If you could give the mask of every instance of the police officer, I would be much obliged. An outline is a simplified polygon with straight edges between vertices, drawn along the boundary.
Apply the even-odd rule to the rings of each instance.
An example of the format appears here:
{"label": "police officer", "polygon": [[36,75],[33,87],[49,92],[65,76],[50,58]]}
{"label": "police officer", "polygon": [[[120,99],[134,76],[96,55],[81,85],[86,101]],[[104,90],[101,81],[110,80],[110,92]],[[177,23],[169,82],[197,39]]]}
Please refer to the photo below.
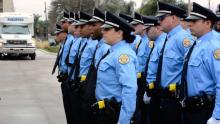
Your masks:
{"label": "police officer", "polygon": [[76,25],[78,23],[79,19],[78,13],[74,13],[74,17],[73,21],[74,20],[71,25],[69,29],[72,34],[74,38],[73,44],[70,49],[69,59],[68,64],[70,67],[68,69],[68,75],[70,75],[70,72],[73,66],[76,56],[76,55],[78,51],[80,42],[82,39],[82,37],[80,35],[80,26]]}
{"label": "police officer", "polygon": [[85,81],[88,70],[92,60],[93,54],[95,50],[97,42],[98,41],[95,41],[91,40],[90,36],[91,32],[89,21],[91,18],[91,16],[83,12],[78,12],[79,18],[78,22],[74,24],[75,26],[79,27],[79,31],[81,39],[80,42],[78,39],[77,42],[79,41],[79,45],[76,47],[75,45],[71,54],[71,61],[74,60],[73,62],[70,62],[74,64],[73,65],[69,73],[69,82],[71,85],[71,90],[73,91],[74,101],[74,116],[77,120],[76,123],[84,123],[85,120],[83,116],[83,112],[81,108],[83,91],[82,92],[82,88],[84,84],[83,82]]}
{"label": "police officer", "polygon": [[84,81],[88,72],[89,68],[90,65],[92,60],[93,54],[95,51],[96,46],[98,42],[96,40],[92,40],[91,37],[92,30],[89,28],[91,28],[89,22],[89,20],[93,17],[85,13],[81,12],[80,13],[80,22],[76,25],[80,25],[80,33],[81,37],[82,37],[85,39],[84,42],[85,49],[84,47],[84,52],[82,52],[82,54],[80,64],[80,72],[78,76],[80,77],[81,81]]}
{"label": "police officer", "polygon": [[[56,36],[55,41],[58,43],[64,44],[62,43],[65,41],[67,34],[68,33],[64,31],[59,24],[56,24],[56,31],[54,32]],[[59,52],[61,52],[60,50]],[[62,45],[61,44],[61,46],[62,46]],[[58,52],[58,54],[59,54],[59,53]]]}
{"label": "police officer", "polygon": [[131,48],[129,44],[134,41],[134,36],[130,35],[130,34],[133,29],[126,21],[106,11],[106,18],[105,23],[102,27],[102,31],[104,40],[111,46],[109,53],[105,58],[101,60],[100,65],[97,65],[98,70],[97,72],[96,97],[98,102],[93,105],[94,110],[99,121],[96,123],[101,124],[114,124],[118,123],[123,124],[130,124],[130,120],[132,117],[135,110],[136,104],[137,78],[136,74],[137,60],[135,53]]}
{"label": "police officer", "polygon": [[[150,48],[148,47],[149,43],[149,40],[146,34],[146,32],[144,24],[142,17],[143,16],[136,12],[135,11],[133,20],[131,23],[135,30],[134,33],[136,35],[138,35],[142,38],[137,42],[135,42],[133,43],[138,60],[139,65],[137,71],[138,78],[137,83],[138,83],[137,100],[137,110],[135,115],[137,119],[137,124],[140,119],[140,123],[147,123],[147,118],[144,108],[145,110],[145,106],[143,100],[143,96],[145,91],[146,83],[146,76],[145,72],[146,62],[149,56]],[[136,39],[135,41],[137,41]],[[136,38],[137,40],[137,37]]]}
{"label": "police officer", "polygon": [[165,33],[162,31],[160,25],[159,27],[158,19],[154,17],[143,16],[143,20],[147,29],[147,34],[150,40],[149,47],[151,50],[149,56],[149,58],[146,64],[146,68],[145,70],[147,73],[146,77],[147,87],[148,85],[146,92],[147,90],[147,94],[145,94],[144,99],[145,103],[150,103],[149,108],[148,106],[149,116],[149,123],[152,124],[159,124],[160,112],[160,104],[158,96],[153,91],[153,85],[151,84],[156,78],[157,69],[159,57],[160,52],[164,42],[166,38],[166,33]]}
{"label": "police officer", "polygon": [[[65,18],[61,19],[61,24],[63,25],[61,25],[64,30],[68,32],[68,33],[64,46],[63,54],[61,60],[61,65],[63,66],[62,70],[62,74],[63,73],[67,74],[68,72],[68,62],[67,62],[70,51],[70,49],[74,40],[74,39],[73,35],[69,32],[69,28],[71,27],[72,19],[73,17],[70,17],[70,13],[64,12],[64,17]],[[72,16],[72,12],[71,15]]]}
{"label": "police officer", "polygon": [[215,26],[213,31],[215,34],[216,37],[218,37],[216,38],[220,40],[220,3],[218,6],[218,11],[216,13],[218,19],[217,20],[215,24]]}
{"label": "police officer", "polygon": [[215,25],[215,29],[219,34],[220,32],[220,3],[218,6],[218,12],[217,10],[216,14],[218,18],[218,20],[217,20]]}
{"label": "police officer", "polygon": [[118,16],[123,19],[129,23],[131,23],[133,21],[133,17],[129,16],[131,15],[122,14],[124,13],[119,13],[119,15]]}
{"label": "police officer", "polygon": [[[131,44],[130,45],[133,50],[136,51],[136,45],[134,44],[138,44],[141,40],[141,36],[138,34],[134,34],[134,32],[132,32],[130,33],[135,35],[135,39],[133,43]],[[123,19],[129,23],[131,23],[133,21],[133,17],[129,16],[131,15],[122,14],[124,13],[119,13],[119,15],[118,16]]]}
{"label": "police officer", "polygon": [[178,100],[179,100],[179,95],[180,89],[178,88],[180,84],[180,80],[182,71],[184,56],[192,44],[193,40],[192,41],[192,36],[185,30],[184,30],[180,24],[180,18],[187,13],[182,9],[178,7],[167,3],[159,2],[158,3],[158,12],[156,16],[157,17],[159,18],[160,22],[160,27],[161,27],[163,31],[167,33],[167,37],[165,41],[161,50],[158,62],[158,67],[155,82],[153,80],[153,83],[156,89],[160,89],[156,93],[160,95],[160,109],[161,107],[160,116],[160,121],[163,123],[176,124],[180,124],[181,122],[181,107]]}
{"label": "police officer", "polygon": [[[70,19],[69,17],[68,21],[70,25],[68,28],[69,32],[73,37],[73,38],[72,42],[70,46],[69,53],[67,55],[66,62],[68,66],[68,74],[70,77],[70,72],[73,67],[74,63],[79,47],[79,46],[81,39],[79,35],[79,26],[75,26],[75,25],[78,21],[78,14],[76,13],[71,12],[70,15]],[[80,123],[80,118],[76,117],[80,114],[77,111],[79,107],[78,100],[78,96],[72,92],[71,83],[69,81],[69,76],[65,82],[69,90],[69,102],[70,106],[68,110],[69,111],[70,111],[71,124],[76,123]]]}
{"label": "police officer", "polygon": [[69,34],[68,31],[69,25],[70,25],[68,21],[69,17],[69,14],[66,12],[64,12],[63,18],[59,21],[61,21],[61,26],[64,31],[68,33],[65,40],[61,46],[59,59],[58,60],[58,56],[53,69],[52,74],[55,72],[56,66],[58,63],[59,67],[59,72],[57,77],[59,82],[61,82],[61,87],[63,98],[64,109],[65,111],[67,122],[68,124],[71,123],[72,123],[71,116],[71,110],[70,93],[69,88],[67,84],[65,82],[68,76],[67,72],[68,68],[68,66],[66,62],[67,57],[70,50],[70,47],[72,43],[73,38],[71,34]]}
{"label": "police officer", "polygon": [[76,15],[78,15],[73,12],[71,12],[69,13],[69,17],[68,21],[70,25],[68,29],[68,32],[72,34],[74,38],[75,41],[75,37],[76,33],[75,35],[76,28],[74,24],[73,26],[73,23],[76,22]]}
{"label": "police officer", "polygon": [[184,87],[184,95],[182,103],[185,110],[185,124],[207,124],[220,124],[220,116],[219,95],[220,87],[219,89],[220,77],[219,79],[220,71],[220,45],[218,39],[216,39],[212,30],[214,24],[217,19],[216,15],[210,10],[197,4],[198,3],[193,3],[193,9],[190,13],[189,17],[185,18],[190,21],[190,29],[193,35],[197,36],[197,39],[186,55],[183,70],[182,78],[181,80]]}
{"label": "police officer", "polygon": [[92,19],[89,20],[89,23],[91,27],[91,39],[94,40],[98,41],[98,43],[96,46],[95,52],[93,53],[92,58],[92,59],[86,79],[84,89],[82,96],[83,103],[82,101],[83,117],[84,117],[83,122],[85,124],[89,124],[96,123],[93,116],[91,109],[91,105],[95,102],[96,102],[95,95],[95,90],[97,75],[97,71],[96,67],[100,60],[107,52],[110,47],[110,46],[106,44],[102,38],[101,27],[104,24],[105,14],[101,12],[102,11],[94,7],[93,12],[93,14]]}

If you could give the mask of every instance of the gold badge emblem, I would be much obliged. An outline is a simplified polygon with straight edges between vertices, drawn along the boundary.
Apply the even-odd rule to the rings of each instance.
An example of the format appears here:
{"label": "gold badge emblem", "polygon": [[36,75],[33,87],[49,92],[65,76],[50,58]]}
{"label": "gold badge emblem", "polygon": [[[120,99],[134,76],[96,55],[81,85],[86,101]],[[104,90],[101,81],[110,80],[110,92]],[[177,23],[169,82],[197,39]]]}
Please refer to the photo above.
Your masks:
{"label": "gold badge emblem", "polygon": [[149,48],[153,48],[154,44],[154,41],[150,41],[149,44]]}
{"label": "gold badge emblem", "polygon": [[129,58],[128,55],[124,54],[123,54],[119,56],[119,62],[122,64],[127,64],[129,62]]}
{"label": "gold badge emblem", "polygon": [[186,37],[183,41],[183,45],[184,47],[188,47],[191,46],[191,43],[189,39],[187,38]]}
{"label": "gold badge emblem", "polygon": [[220,49],[216,49],[218,50],[215,50],[214,54],[214,58],[218,60],[220,60]]}

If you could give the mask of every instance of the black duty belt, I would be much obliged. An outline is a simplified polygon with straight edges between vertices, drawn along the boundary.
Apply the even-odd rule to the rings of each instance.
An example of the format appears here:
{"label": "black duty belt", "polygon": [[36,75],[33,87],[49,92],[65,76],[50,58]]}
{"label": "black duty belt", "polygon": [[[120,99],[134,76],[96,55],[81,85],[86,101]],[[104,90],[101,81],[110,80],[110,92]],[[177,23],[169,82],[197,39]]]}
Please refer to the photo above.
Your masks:
{"label": "black duty belt", "polygon": [[196,110],[209,107],[213,107],[215,102],[215,96],[213,95],[205,95],[201,96],[187,97],[181,101],[180,102],[183,108],[187,110]]}
{"label": "black duty belt", "polygon": [[154,82],[152,82],[148,84],[146,88],[147,95],[151,97],[155,97],[168,98],[179,98],[180,89],[178,84],[174,83],[171,83],[169,86],[164,88],[157,86],[156,85]]}

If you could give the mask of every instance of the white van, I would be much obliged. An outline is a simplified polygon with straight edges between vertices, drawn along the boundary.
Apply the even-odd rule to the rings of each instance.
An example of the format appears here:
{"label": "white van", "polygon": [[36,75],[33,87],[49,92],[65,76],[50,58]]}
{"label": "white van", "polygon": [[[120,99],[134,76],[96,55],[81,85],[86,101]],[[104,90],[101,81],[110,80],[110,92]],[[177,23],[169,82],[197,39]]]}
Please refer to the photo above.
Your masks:
{"label": "white van", "polygon": [[1,56],[11,55],[15,55],[28,56],[33,60],[35,60],[36,54],[36,50],[35,43],[32,37],[34,36],[34,18],[33,14],[24,13],[10,12],[6,12],[4,13],[0,13],[0,52]]}

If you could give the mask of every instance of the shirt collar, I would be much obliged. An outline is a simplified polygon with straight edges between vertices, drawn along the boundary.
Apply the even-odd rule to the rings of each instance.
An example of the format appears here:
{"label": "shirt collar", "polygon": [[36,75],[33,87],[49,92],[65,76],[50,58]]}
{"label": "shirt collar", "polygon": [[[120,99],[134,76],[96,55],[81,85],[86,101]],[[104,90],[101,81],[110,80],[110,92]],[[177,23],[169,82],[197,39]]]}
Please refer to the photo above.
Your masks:
{"label": "shirt collar", "polygon": [[172,30],[168,32],[167,37],[170,38],[170,37],[176,35],[174,34],[183,29],[181,25],[177,25],[177,26],[172,29]]}
{"label": "shirt collar", "polygon": [[213,36],[214,38],[213,33],[214,32],[210,31],[209,32],[205,34],[196,40],[197,44],[198,44],[203,41],[205,41],[212,38]]}
{"label": "shirt collar", "polygon": [[125,43],[125,41],[123,40],[121,41],[120,41],[112,46],[110,49],[110,52],[112,52],[117,49],[121,47],[120,46],[124,45]]}
{"label": "shirt collar", "polygon": [[147,35],[145,34],[142,36],[140,37],[143,39],[147,39]]}
{"label": "shirt collar", "polygon": [[164,41],[167,34],[166,33],[162,33],[156,38],[155,43],[156,45],[159,41],[160,43],[160,40],[164,38]]}

